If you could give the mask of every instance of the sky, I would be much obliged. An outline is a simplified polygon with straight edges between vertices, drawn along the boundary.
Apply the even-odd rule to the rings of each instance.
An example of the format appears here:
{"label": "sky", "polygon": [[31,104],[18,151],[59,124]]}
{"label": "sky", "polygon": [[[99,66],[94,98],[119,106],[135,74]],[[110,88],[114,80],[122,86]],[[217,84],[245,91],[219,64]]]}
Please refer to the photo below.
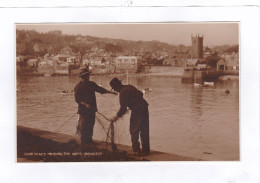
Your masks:
{"label": "sky", "polygon": [[155,23],[151,24],[147,23],[130,24],[118,23],[110,23],[82,24],[78,23],[70,24],[17,24],[16,27],[18,29],[33,30],[33,29],[39,32],[46,32],[54,30],[61,30],[63,34],[75,35],[77,34],[93,36],[105,38],[112,38],[129,40],[140,41],[138,40],[146,41],[150,41],[154,40],[171,44],[176,45],[183,44],[187,46],[191,45],[191,36],[199,35],[204,37],[204,46],[224,45],[225,44],[232,45],[239,44],[239,23],[235,22],[211,22],[206,23]]}

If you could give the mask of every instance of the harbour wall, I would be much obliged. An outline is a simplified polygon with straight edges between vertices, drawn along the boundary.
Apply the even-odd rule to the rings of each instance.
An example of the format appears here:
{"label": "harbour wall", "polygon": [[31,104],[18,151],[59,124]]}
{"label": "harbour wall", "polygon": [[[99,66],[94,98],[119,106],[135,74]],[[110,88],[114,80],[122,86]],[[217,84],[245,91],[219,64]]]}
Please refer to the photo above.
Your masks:
{"label": "harbour wall", "polygon": [[[72,142],[76,140],[74,136],[53,132],[21,126],[17,125],[17,162],[40,161],[44,161],[45,157],[37,158],[34,156],[45,156],[49,154],[53,155],[55,151],[55,156],[60,155],[61,157],[57,160],[57,157],[54,161],[62,161],[70,162],[75,159],[72,154],[82,154],[75,143]],[[118,150],[123,151],[127,154],[123,160],[124,161],[202,161],[202,159],[183,156],[156,151],[152,151],[148,156],[142,157],[131,157],[132,147],[120,144],[116,144]],[[107,149],[108,145],[106,142],[100,141],[96,141],[97,143],[95,150],[99,152],[104,152],[104,149]],[[111,156],[114,154],[111,154],[102,158],[102,161],[119,161],[121,157],[116,157],[111,160]],[[36,151],[37,147],[41,141],[46,143],[41,144],[40,151]],[[85,157],[84,161],[89,161],[88,157]],[[56,152],[57,148],[59,150]],[[48,145],[51,144],[51,147]],[[66,153],[64,156],[64,152]]]}
{"label": "harbour wall", "polygon": [[202,83],[205,81],[215,81],[219,79],[219,77],[226,75],[233,75],[237,76],[239,75],[239,71],[228,70],[224,71],[210,70],[197,71],[192,70],[188,71],[184,71],[184,72],[181,78],[182,78],[182,82]]}

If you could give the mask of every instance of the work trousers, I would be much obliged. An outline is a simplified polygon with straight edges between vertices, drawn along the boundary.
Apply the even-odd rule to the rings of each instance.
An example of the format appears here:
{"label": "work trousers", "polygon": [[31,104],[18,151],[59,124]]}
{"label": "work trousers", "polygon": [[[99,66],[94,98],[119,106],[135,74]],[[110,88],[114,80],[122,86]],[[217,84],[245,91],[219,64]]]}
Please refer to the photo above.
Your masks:
{"label": "work trousers", "polygon": [[141,138],[142,150],[144,152],[150,152],[149,133],[149,116],[148,107],[143,107],[143,108],[136,110],[132,110],[130,120],[130,130],[132,145],[133,151],[136,152],[140,151],[139,134]]}
{"label": "work trousers", "polygon": [[92,143],[93,130],[95,122],[95,112],[89,112],[83,115],[81,113],[79,116],[79,120],[78,122],[80,135],[81,145]]}

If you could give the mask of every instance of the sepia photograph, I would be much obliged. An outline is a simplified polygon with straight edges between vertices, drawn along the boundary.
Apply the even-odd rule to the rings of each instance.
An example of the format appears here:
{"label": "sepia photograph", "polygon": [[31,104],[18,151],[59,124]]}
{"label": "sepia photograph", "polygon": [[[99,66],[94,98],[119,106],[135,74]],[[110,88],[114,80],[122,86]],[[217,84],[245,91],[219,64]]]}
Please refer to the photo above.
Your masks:
{"label": "sepia photograph", "polygon": [[199,161],[225,161],[236,162],[240,161],[240,25],[238,21],[209,21],[205,22],[170,22],[140,23],[15,23],[16,93],[16,157],[18,163],[33,162],[151,162]]}
{"label": "sepia photograph", "polygon": [[43,183],[96,182],[117,183],[159,182],[196,183],[259,182],[259,149],[259,59],[260,41],[259,6],[251,5],[247,2],[243,5],[227,5],[210,2],[199,4],[180,1],[172,1],[162,6],[162,2],[150,1],[143,5],[141,1],[125,1],[118,5],[113,5],[106,1],[81,2],[51,1],[42,3],[30,0],[25,3],[11,1],[1,3],[0,19],[1,24],[0,35],[1,65],[0,142],[1,146],[0,157],[0,182]]}

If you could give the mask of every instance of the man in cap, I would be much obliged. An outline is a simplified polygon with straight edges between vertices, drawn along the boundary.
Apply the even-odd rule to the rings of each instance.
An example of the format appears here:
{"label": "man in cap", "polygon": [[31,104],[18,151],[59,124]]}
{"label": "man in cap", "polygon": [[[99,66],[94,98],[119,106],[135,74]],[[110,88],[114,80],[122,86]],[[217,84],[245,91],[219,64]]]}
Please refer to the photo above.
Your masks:
{"label": "man in cap", "polygon": [[[113,90],[119,92],[120,108],[118,112],[111,120],[113,122],[123,115],[124,115],[127,110],[127,106],[131,111],[130,124],[130,131],[131,137],[132,147],[134,154],[135,155],[139,156],[140,155],[147,155],[150,153],[149,132],[149,118],[148,105],[147,101],[143,98],[143,93],[140,91],[135,87],[131,85],[123,85],[119,79],[117,78],[113,78],[110,82],[110,86],[111,86]],[[140,151],[139,135],[140,133],[142,147],[142,151]]]}
{"label": "man in cap", "polygon": [[89,70],[87,66],[86,68],[82,69],[80,73],[80,77],[81,79],[79,83],[75,86],[74,91],[75,101],[77,102],[78,106],[79,121],[78,122],[78,128],[80,136],[81,146],[84,147],[85,145],[89,145],[94,144],[92,138],[93,134],[93,130],[95,122],[95,114],[97,110],[96,98],[95,93],[96,92],[103,94],[107,93],[116,94],[115,92],[109,91],[99,86],[94,82],[89,80],[91,72]]}

